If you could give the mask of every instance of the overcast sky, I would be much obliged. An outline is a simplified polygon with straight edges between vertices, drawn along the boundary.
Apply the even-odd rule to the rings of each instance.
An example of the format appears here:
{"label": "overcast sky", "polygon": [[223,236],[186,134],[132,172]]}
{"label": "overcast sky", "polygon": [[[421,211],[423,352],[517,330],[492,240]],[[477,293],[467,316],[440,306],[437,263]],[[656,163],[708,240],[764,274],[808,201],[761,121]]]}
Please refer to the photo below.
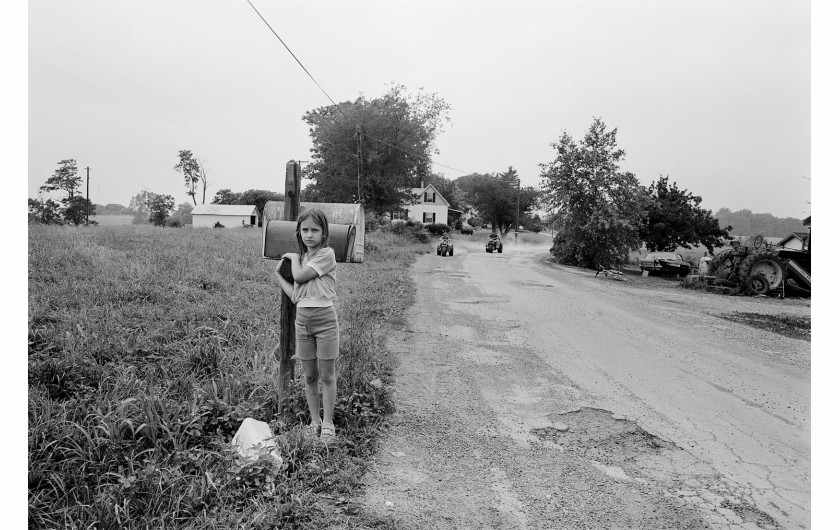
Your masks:
{"label": "overcast sky", "polygon": [[[596,116],[618,131],[618,145],[627,152],[622,169],[633,172],[645,186],[663,175],[704,199],[701,205],[715,212],[722,207],[800,218],[810,214],[810,6],[803,0],[488,1],[454,2],[334,1],[281,2],[251,1],[334,101],[381,97],[393,81],[413,92],[434,92],[451,105],[451,122],[438,137],[434,171],[453,179],[471,172],[501,172],[512,165],[525,185],[539,186],[540,163],[553,161],[552,143],[565,131],[580,140]],[[303,113],[331,103],[245,0],[208,1],[34,0],[28,3],[28,193],[32,197],[64,158],[76,158],[82,176],[90,166],[90,195],[92,202],[126,204],[141,189],[173,195],[178,204],[189,200],[180,174],[173,171],[180,149],[189,149],[207,165],[210,184],[207,201],[221,188],[281,190],[285,164],[290,159],[309,160],[311,143]]]}

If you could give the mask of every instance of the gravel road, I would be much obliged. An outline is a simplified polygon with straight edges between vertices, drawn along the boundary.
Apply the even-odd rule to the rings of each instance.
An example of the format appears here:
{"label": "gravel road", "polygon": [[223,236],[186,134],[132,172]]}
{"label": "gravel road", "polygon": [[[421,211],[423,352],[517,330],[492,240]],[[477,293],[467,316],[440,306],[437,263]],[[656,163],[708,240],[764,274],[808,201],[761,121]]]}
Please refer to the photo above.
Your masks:
{"label": "gravel road", "polygon": [[503,254],[484,253],[482,238],[457,237],[453,257],[422,256],[412,270],[418,288],[404,326],[390,334],[389,347],[400,360],[394,372],[396,411],[366,480],[365,509],[395,518],[400,528],[558,528],[581,529],[810,528],[810,343],[724,319],[734,311],[811,316],[808,300],[734,297],[684,289],[669,279],[633,277],[626,283],[595,276],[595,272],[548,263],[548,237],[533,245],[508,235]]}

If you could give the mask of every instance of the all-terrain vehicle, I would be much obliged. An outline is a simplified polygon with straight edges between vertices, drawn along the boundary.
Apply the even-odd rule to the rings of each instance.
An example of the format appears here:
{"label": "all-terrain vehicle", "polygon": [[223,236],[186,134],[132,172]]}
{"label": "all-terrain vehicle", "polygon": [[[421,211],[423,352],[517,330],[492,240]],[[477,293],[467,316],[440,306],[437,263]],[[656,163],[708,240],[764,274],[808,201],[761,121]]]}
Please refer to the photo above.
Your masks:
{"label": "all-terrain vehicle", "polygon": [[486,252],[490,253],[494,250],[501,254],[503,250],[503,244],[501,240],[496,233],[492,233],[489,238],[486,244]]}
{"label": "all-terrain vehicle", "polygon": [[454,245],[448,237],[442,237],[437,248],[437,255],[442,256],[452,256],[454,253]]}

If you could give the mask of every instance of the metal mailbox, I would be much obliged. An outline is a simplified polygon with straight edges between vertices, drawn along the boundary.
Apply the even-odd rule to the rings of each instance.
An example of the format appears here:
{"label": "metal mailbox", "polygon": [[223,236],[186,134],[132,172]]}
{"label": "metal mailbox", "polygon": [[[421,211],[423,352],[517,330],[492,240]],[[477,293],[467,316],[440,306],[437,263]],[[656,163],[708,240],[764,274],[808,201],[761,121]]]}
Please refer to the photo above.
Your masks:
{"label": "metal mailbox", "polygon": [[[263,226],[263,238],[262,257],[266,259],[273,259],[278,260],[286,253],[290,252],[299,253],[296,236],[297,221],[265,220]],[[330,233],[329,240],[329,246],[335,251],[336,262],[354,262],[356,231],[355,225],[341,224],[331,224],[329,228]]]}

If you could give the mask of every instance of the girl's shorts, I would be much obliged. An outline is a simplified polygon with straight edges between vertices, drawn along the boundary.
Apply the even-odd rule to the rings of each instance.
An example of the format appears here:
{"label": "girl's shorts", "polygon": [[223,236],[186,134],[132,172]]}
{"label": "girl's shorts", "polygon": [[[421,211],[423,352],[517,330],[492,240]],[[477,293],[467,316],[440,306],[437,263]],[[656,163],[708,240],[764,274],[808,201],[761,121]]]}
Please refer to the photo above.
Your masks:
{"label": "girl's shorts", "polygon": [[334,306],[327,307],[297,307],[296,312],[295,328],[296,338],[296,357],[302,360],[312,360],[319,359],[328,360],[337,359],[339,352],[339,342],[337,313]]}

